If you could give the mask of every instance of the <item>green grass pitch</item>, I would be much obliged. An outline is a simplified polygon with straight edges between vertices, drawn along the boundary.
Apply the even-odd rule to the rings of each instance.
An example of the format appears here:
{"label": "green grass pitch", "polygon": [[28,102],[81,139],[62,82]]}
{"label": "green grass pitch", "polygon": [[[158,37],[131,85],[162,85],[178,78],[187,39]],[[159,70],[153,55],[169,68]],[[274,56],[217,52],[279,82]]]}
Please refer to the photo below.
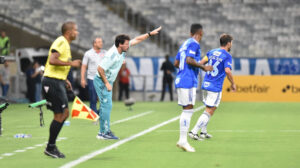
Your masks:
{"label": "green grass pitch", "polygon": [[[248,103],[222,102],[208,124],[208,132],[213,135],[212,139],[201,141],[188,140],[192,146],[196,149],[196,153],[187,153],[176,147],[179,134],[179,121],[177,120],[101,154],[79,164],[74,167],[105,168],[123,167],[130,168],[153,167],[172,168],[176,167],[231,168],[295,168],[300,167],[300,103]],[[99,125],[95,125],[90,121],[69,118],[70,126],[64,126],[58,138],[66,137],[57,143],[60,150],[66,155],[66,159],[53,159],[43,154],[48,137],[50,123],[54,114],[43,107],[45,123],[45,127],[39,127],[39,109],[29,109],[27,104],[11,104],[2,114],[2,125],[4,129],[0,138],[0,168],[29,167],[60,167],[84,156],[118,142],[114,140],[96,140]],[[111,123],[146,112],[153,111],[140,117],[111,125],[112,131],[123,140],[181,114],[181,108],[175,102],[151,103],[136,102],[131,112],[123,103],[114,102],[111,118]],[[190,129],[194,126],[203,109],[193,114]],[[18,139],[12,137],[18,133],[32,134],[32,138]],[[197,102],[196,107],[202,106],[201,102]]]}

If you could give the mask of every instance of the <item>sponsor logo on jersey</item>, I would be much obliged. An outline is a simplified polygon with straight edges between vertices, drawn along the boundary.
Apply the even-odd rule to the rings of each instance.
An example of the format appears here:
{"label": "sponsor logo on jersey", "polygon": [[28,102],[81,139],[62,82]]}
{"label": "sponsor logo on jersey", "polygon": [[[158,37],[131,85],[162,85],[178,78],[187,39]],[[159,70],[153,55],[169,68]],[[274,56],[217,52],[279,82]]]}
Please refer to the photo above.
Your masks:
{"label": "sponsor logo on jersey", "polygon": [[189,53],[192,54],[196,54],[196,52],[192,50],[189,50]]}
{"label": "sponsor logo on jersey", "polygon": [[209,87],[210,86],[210,82],[204,82],[204,87]]}

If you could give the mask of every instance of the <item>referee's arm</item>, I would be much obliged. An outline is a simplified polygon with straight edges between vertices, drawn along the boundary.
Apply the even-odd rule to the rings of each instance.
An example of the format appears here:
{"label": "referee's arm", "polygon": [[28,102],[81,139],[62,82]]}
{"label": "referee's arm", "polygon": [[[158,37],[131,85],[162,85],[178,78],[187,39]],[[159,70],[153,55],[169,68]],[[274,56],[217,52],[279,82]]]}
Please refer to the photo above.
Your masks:
{"label": "referee's arm", "polygon": [[60,56],[59,52],[58,52],[55,50],[50,51],[52,52],[49,59],[49,63],[50,65],[65,66],[79,67],[81,63],[81,60],[76,60],[65,62],[60,60],[59,57]]}

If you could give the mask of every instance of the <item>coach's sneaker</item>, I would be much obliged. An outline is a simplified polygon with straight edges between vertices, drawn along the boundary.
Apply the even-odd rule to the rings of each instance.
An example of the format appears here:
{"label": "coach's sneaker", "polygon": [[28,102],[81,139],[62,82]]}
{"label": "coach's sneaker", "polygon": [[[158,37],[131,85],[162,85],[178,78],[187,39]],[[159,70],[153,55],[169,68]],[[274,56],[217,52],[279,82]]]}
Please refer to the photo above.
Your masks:
{"label": "coach's sneaker", "polygon": [[193,147],[188,144],[190,143],[179,143],[179,141],[176,145],[177,147],[182,149],[187,152],[195,152],[195,149]]}
{"label": "coach's sneaker", "polygon": [[196,140],[202,141],[203,139],[204,138],[200,138],[198,135],[199,134],[194,134],[194,133],[190,131],[188,134],[191,139]]}
{"label": "coach's sneaker", "polygon": [[116,136],[110,131],[105,134],[104,135],[105,138],[108,139],[112,139],[116,140],[120,139]]}
{"label": "coach's sneaker", "polygon": [[208,139],[214,137],[212,135],[207,133],[202,133],[201,131],[200,136],[200,138],[204,139],[207,138]]}
{"label": "coach's sneaker", "polygon": [[55,144],[53,148],[53,149],[50,150],[47,146],[44,152],[45,154],[54,158],[65,158],[65,155],[59,151],[57,147],[56,146]]}
{"label": "coach's sneaker", "polygon": [[98,139],[105,139],[103,135],[103,133],[98,133],[96,137]]}

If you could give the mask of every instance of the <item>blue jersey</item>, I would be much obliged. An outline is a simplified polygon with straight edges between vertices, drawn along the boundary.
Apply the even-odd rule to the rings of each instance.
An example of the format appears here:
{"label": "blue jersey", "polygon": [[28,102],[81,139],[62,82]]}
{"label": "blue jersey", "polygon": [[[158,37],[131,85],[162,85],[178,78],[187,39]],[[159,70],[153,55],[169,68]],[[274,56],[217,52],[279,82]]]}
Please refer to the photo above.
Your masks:
{"label": "blue jersey", "polygon": [[202,89],[214,92],[221,92],[222,90],[224,79],[226,75],[225,68],[229,68],[232,69],[232,56],[227,51],[223,49],[218,48],[209,51],[206,56],[208,57],[208,65],[214,66],[213,67],[213,71],[209,72],[206,72],[204,79],[202,83]]}
{"label": "blue jersey", "polygon": [[180,48],[176,56],[176,60],[180,61],[179,66],[179,70],[176,77],[175,83],[175,87],[178,88],[187,88],[198,87],[198,80],[199,68],[187,64],[186,62],[186,58],[189,57],[193,58],[196,62],[200,62],[201,58],[201,51],[200,44],[193,38],[188,38],[183,44]]}

